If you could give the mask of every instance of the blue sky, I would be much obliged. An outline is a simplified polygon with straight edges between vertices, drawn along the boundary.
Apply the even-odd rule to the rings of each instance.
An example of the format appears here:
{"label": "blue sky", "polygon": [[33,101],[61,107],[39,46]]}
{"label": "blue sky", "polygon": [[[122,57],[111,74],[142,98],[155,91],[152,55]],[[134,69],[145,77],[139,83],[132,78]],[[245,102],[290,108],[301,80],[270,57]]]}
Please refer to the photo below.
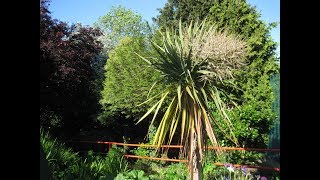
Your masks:
{"label": "blue sky", "polygon": [[[52,17],[71,24],[73,23],[80,22],[85,25],[91,25],[96,22],[99,17],[105,15],[109,11],[112,6],[116,6],[121,5],[134,11],[142,15],[145,20],[152,22],[152,17],[156,17],[158,14],[157,8],[162,8],[167,1],[168,0],[51,0],[50,4],[49,9],[52,13]],[[257,10],[261,13],[261,19],[267,23],[274,22],[280,22],[280,0],[248,0],[249,4],[256,6]],[[277,51],[278,53],[280,50],[280,29],[279,25],[270,32],[272,37],[279,45]]]}

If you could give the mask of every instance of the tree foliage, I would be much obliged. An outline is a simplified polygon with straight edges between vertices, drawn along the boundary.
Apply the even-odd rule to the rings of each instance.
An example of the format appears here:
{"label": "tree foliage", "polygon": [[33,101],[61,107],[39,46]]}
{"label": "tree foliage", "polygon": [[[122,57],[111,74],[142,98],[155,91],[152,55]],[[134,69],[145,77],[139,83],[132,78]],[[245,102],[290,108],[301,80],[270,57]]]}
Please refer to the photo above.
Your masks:
{"label": "tree foliage", "polygon": [[207,15],[215,0],[168,0],[168,1],[163,8],[159,9],[159,15],[155,18],[153,18],[154,22],[156,22],[159,26],[168,27],[173,27],[177,30],[180,18],[183,24],[187,24],[193,20],[204,20]]}
{"label": "tree foliage", "polygon": [[[272,103],[274,99],[272,89],[270,85],[270,76],[279,72],[279,68],[275,54],[276,44],[272,39],[270,35],[270,30],[277,24],[272,22],[269,26],[259,19],[260,15],[255,8],[250,6],[245,0],[222,0],[196,1],[188,0],[184,1],[180,0],[168,0],[164,8],[159,10],[160,14],[155,20],[160,26],[172,26],[176,29],[180,18],[185,24],[193,20],[207,18],[210,22],[215,23],[219,30],[224,30],[227,26],[227,30],[242,37],[247,41],[248,53],[246,60],[247,65],[245,69],[238,71],[234,73],[235,79],[230,83],[225,82],[216,85],[223,88],[231,99],[239,104],[238,109],[231,110],[234,106],[230,105],[229,108],[232,112],[233,116],[232,120],[236,125],[236,133],[240,144],[248,146],[266,146],[268,142],[267,134],[274,119],[274,114],[271,109]],[[254,129],[251,131],[247,132],[246,129]],[[248,143],[249,139],[252,139],[252,142]],[[235,84],[238,88],[233,88]]]}
{"label": "tree foliage", "polygon": [[79,152],[74,152],[72,149],[62,142],[57,139],[53,137],[47,132],[40,128],[40,145],[43,149],[43,154],[47,160],[54,179],[90,179],[94,180],[105,179],[114,179],[118,174],[126,171],[127,166],[127,162],[123,156],[124,152],[123,149],[114,146],[109,150],[107,155],[101,156],[93,153],[93,151],[89,151],[87,154],[80,156]]}
{"label": "tree foliage", "polygon": [[47,5],[47,1],[41,1],[40,10],[40,113],[43,118],[41,122],[45,127],[54,125],[49,123],[47,117],[57,116],[60,121],[61,126],[68,129],[67,133],[89,124],[98,108],[98,94],[94,92],[94,82],[96,74],[92,66],[92,63],[103,46],[97,41],[97,37],[101,34],[99,30],[88,27],[84,27],[79,24],[69,26],[65,23],[51,18]]}
{"label": "tree foliage", "polygon": [[[148,104],[137,106],[146,100],[148,95],[149,90],[155,80],[159,77],[159,73],[155,72],[147,66],[148,65],[135,54],[138,53],[144,55],[147,53],[147,45],[143,38],[135,37],[134,38],[126,37],[121,40],[119,45],[110,53],[109,58],[105,66],[106,74],[105,73],[106,78],[104,82],[104,90],[101,92],[102,96],[101,103],[103,107],[103,111],[99,119],[103,122],[105,122],[107,118],[111,118],[120,114],[127,118],[137,118],[148,106]],[[159,86],[154,88],[159,90]]]}
{"label": "tree foliage", "polygon": [[[155,35],[153,36],[147,27],[147,23],[143,21],[141,15],[135,13],[131,10],[120,6],[116,8],[114,7],[104,16],[99,18],[98,22],[94,24],[103,30],[104,34],[102,41],[106,46],[107,41],[104,41],[104,39],[110,40],[112,46],[107,46],[109,59],[108,59],[104,69],[105,71],[105,78],[103,82],[103,89],[101,92],[101,98],[100,102],[103,107],[99,119],[102,122],[111,122],[126,119],[136,120],[143,111],[144,109],[149,107],[150,103],[138,106],[141,103],[147,98],[149,89],[152,84],[159,76],[159,74],[146,67],[146,63],[140,60],[136,53],[146,54],[150,49],[150,45],[146,40],[147,37],[151,37],[157,41],[159,39],[159,35]],[[161,87],[156,85],[155,90],[159,89]]]}
{"label": "tree foliage", "polygon": [[[272,87],[270,83],[270,77],[274,74],[278,72],[279,68],[275,54],[276,44],[272,39],[270,35],[270,29],[276,25],[274,23],[267,26],[264,22],[259,19],[260,15],[256,10],[243,0],[231,1],[233,0],[223,0],[225,1],[216,2],[210,9],[209,19],[217,24],[221,28],[228,27],[229,30],[235,33],[239,34],[247,40],[249,53],[247,58],[248,68],[238,72],[234,83],[237,84],[242,91],[229,91],[235,98],[240,99],[236,101],[241,105],[239,110],[234,110],[234,120],[235,124],[239,124],[238,130],[235,131],[238,133],[239,142],[244,146],[266,147],[268,143],[268,133],[272,124],[275,119],[273,111],[271,109],[273,101],[274,100]],[[242,130],[243,126],[247,126],[246,131]]]}
{"label": "tree foliage", "polygon": [[120,41],[123,38],[127,36],[134,37],[141,37],[147,34],[148,31],[147,22],[142,20],[142,16],[136,13],[129,9],[127,9],[121,6],[116,7],[112,7],[110,11],[105,15],[99,18],[99,20],[93,25],[100,28],[104,34],[100,39],[103,44],[106,51],[109,51],[114,49]]}

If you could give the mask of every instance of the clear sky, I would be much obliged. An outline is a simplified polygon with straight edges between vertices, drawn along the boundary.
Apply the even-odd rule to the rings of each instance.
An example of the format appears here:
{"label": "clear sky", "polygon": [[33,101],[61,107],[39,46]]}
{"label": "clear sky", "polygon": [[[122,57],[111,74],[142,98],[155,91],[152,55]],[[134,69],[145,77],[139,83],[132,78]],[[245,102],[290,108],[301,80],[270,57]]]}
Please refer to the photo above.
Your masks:
{"label": "clear sky", "polygon": [[[167,1],[168,0],[51,0],[49,8],[52,14],[52,17],[71,24],[73,23],[80,22],[84,25],[91,25],[98,20],[99,17],[105,15],[109,11],[112,6],[116,6],[121,5],[134,11],[142,15],[143,18],[151,23],[152,21],[152,17],[156,17],[158,14],[157,8],[162,8]],[[274,22],[280,22],[280,0],[248,0],[249,4],[256,6],[257,10],[261,13],[261,19],[267,23]],[[279,45],[277,50],[278,54],[280,50],[280,24],[275,28],[270,32],[272,37]]]}

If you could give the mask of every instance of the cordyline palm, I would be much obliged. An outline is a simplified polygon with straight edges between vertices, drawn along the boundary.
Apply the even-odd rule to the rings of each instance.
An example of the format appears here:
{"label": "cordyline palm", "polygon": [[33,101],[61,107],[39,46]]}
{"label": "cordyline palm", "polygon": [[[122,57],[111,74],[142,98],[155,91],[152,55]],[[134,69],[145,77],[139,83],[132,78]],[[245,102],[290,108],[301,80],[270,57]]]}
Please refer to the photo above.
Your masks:
{"label": "cordyline palm", "polygon": [[[201,172],[203,156],[203,150],[205,145],[205,141],[208,137],[214,145],[218,146],[217,140],[211,124],[212,122],[220,128],[219,124],[212,115],[208,111],[208,102],[213,101],[232,133],[232,125],[223,108],[223,104],[219,96],[219,91],[215,86],[215,82],[227,79],[232,78],[232,70],[240,68],[243,64],[243,60],[245,56],[245,51],[246,45],[240,38],[225,32],[217,31],[214,25],[210,26],[204,21],[200,23],[196,22],[182,27],[180,22],[178,32],[167,29],[165,33],[161,33],[164,42],[160,45],[154,42],[151,42],[159,57],[147,58],[139,56],[144,60],[150,64],[153,68],[162,74],[161,80],[169,87],[159,94],[147,100],[146,102],[159,97],[159,99],[138,122],[138,123],[154,111],[153,118],[151,124],[153,123],[166,98],[170,98],[164,114],[155,135],[153,142],[159,148],[167,140],[167,144],[170,144],[179,124],[181,128],[180,143],[183,147],[182,152],[189,158],[189,168],[192,179],[201,179]],[[230,139],[232,139],[236,142],[235,136],[231,133]]]}

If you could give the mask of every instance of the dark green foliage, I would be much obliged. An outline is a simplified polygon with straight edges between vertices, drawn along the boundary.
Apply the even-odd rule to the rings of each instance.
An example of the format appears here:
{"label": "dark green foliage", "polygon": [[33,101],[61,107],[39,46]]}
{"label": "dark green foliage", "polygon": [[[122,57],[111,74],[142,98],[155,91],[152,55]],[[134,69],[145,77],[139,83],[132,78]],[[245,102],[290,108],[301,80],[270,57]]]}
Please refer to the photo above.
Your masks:
{"label": "dark green foliage", "polygon": [[[212,163],[207,163],[209,164],[205,164],[203,170],[203,178],[204,180],[208,180],[215,179],[215,178],[223,176],[225,173],[226,172],[224,168],[222,167],[217,166]],[[224,177],[223,179],[225,179]]]}
{"label": "dark green foliage", "polygon": [[[247,67],[243,70],[235,72],[235,80],[232,81],[232,85],[228,83],[216,85],[224,88],[229,98],[225,98],[226,101],[234,100],[239,106],[237,110],[230,102],[229,110],[234,109],[230,113],[231,119],[234,124],[235,129],[235,133],[241,145],[247,147],[267,147],[268,143],[268,134],[275,119],[272,109],[273,98],[273,91],[270,85],[270,77],[279,72],[280,67],[275,56],[276,43],[272,39],[270,35],[270,30],[277,25],[274,23],[267,25],[260,19],[260,15],[255,8],[250,6],[245,0],[210,0],[205,2],[188,0],[184,1],[176,0],[169,0],[165,7],[160,10],[160,14],[156,20],[160,26],[177,26],[180,18],[186,23],[195,18],[206,18],[211,22],[217,25],[218,29],[227,29],[233,33],[241,35],[246,41],[248,45]],[[225,145],[233,145],[222,133],[220,138]],[[215,107],[211,109],[215,112]]]}
{"label": "dark green foliage", "polygon": [[[131,170],[136,173],[139,172],[139,173],[148,177],[151,179],[156,180],[161,180],[165,179],[174,180],[186,180],[188,176],[188,168],[186,163],[169,163],[163,164],[163,162],[158,162],[147,160],[144,162],[144,166],[141,166],[141,163],[136,164],[133,166],[134,170]],[[116,178],[119,178],[123,176],[129,176],[125,174],[121,175],[121,174]]]}
{"label": "dark green foliage", "polygon": [[156,151],[152,148],[153,149],[148,149],[144,147],[138,147],[138,148],[131,150],[131,152],[138,156],[143,156],[156,157]]}
{"label": "dark green foliage", "polygon": [[159,14],[157,17],[152,19],[160,26],[167,27],[173,27],[177,29],[179,23],[178,22],[180,18],[183,23],[187,23],[193,20],[198,20],[196,19],[203,20],[207,15],[215,0],[168,0],[168,1],[163,8],[159,9]]}
{"label": "dark green foliage", "polygon": [[[229,113],[230,119],[232,120],[234,128],[234,132],[240,144],[244,147],[253,147],[266,148],[268,141],[268,134],[274,118],[273,114],[269,106],[262,106],[268,104],[261,102],[251,101],[250,103],[241,105],[240,109],[235,109]],[[223,146],[233,146],[232,142],[227,143],[229,139],[222,134],[221,134],[220,140],[224,140],[226,142]],[[225,125],[222,128],[227,129]],[[217,119],[220,121],[220,118]]]}
{"label": "dark green foliage", "polygon": [[70,177],[72,173],[76,173],[72,171],[74,167],[75,166],[80,163],[80,158],[77,153],[72,152],[71,148],[67,148],[63,145],[65,144],[60,143],[55,139],[51,138],[49,134],[44,132],[42,129],[40,132],[40,143],[43,147],[44,153],[49,163],[49,167],[53,174],[54,179],[69,179],[64,177]]}
{"label": "dark green foliage", "polygon": [[162,170],[160,170],[160,178],[158,179],[166,179],[179,180],[183,180],[188,179],[189,174],[188,173],[187,164],[185,163],[174,163],[170,165]]}
{"label": "dark green foliage", "polygon": [[158,17],[154,19],[160,26],[177,28],[179,23],[178,24],[180,18],[184,24],[194,20],[199,19],[201,20],[205,18],[217,25],[220,30],[226,28],[237,34],[241,35],[247,40],[250,45],[250,50],[251,54],[249,60],[250,63],[260,57],[266,61],[269,57],[274,55],[275,43],[273,42],[269,33],[271,28],[276,26],[274,22],[270,26],[266,26],[264,22],[259,19],[260,15],[255,8],[250,6],[245,0],[200,0],[196,1],[192,0],[168,0],[164,8],[158,10],[160,13]]}
{"label": "dark green foliage", "polygon": [[40,143],[43,147],[44,153],[49,163],[49,169],[52,171],[54,179],[64,179],[68,180],[77,179],[90,179],[94,180],[105,179],[112,179],[117,176],[118,173],[125,172],[127,167],[127,163],[123,156],[123,150],[119,148],[113,147],[111,148],[106,157],[95,155],[89,151],[84,160],[76,153],[72,151],[72,149],[68,148],[63,144],[54,139],[47,133],[42,130],[40,132]]}
{"label": "dark green foliage", "polygon": [[279,68],[280,68],[276,62],[275,54],[276,44],[272,39],[270,35],[270,31],[276,24],[274,23],[268,26],[264,22],[259,19],[260,15],[255,8],[250,6],[245,0],[225,0],[223,1],[216,1],[210,9],[210,13],[208,15],[208,19],[217,25],[221,29],[226,28],[230,31],[240,35],[247,41],[249,53],[247,59],[248,68],[238,72],[237,77],[234,83],[238,85],[244,91],[230,91],[238,98],[243,98],[238,102],[250,104],[250,101],[260,101],[264,102],[270,106],[273,100],[272,93],[272,89],[270,86],[269,80],[271,75],[278,72]]}
{"label": "dark green foliage", "polygon": [[[143,54],[143,55],[147,53],[147,49],[145,41],[141,38],[130,38],[128,37],[121,40],[119,45],[110,53],[108,61],[105,67],[106,73],[106,78],[104,82],[104,88],[102,92],[101,91],[102,97],[101,103],[103,107],[103,112],[98,119],[105,123],[109,117],[113,117],[119,114],[125,118],[139,118],[139,115],[148,107],[150,103],[139,106],[137,106],[146,100],[150,88],[159,75],[159,74],[148,67],[146,62],[142,61],[135,53]],[[149,95],[152,96],[153,92]]]}
{"label": "dark green foliage", "polygon": [[[114,7],[104,16],[99,18],[99,20],[94,25],[103,29],[104,35],[101,40],[108,52],[108,59],[104,69],[105,73],[105,78],[103,82],[103,88],[101,92],[102,97],[100,101],[102,107],[102,111],[98,119],[100,122],[109,124],[118,121],[120,126],[126,124],[129,126],[135,126],[127,122],[128,121],[134,122],[139,116],[144,109],[149,107],[150,103],[139,106],[137,106],[147,99],[148,92],[154,81],[158,78],[159,74],[148,68],[146,63],[139,59],[136,53],[144,55],[151,49],[146,42],[146,37],[152,36],[146,22],[142,20],[142,16],[129,9],[120,6],[118,7]],[[155,94],[151,93],[150,96]],[[155,87],[156,89],[160,87]]]}
{"label": "dark green foliage", "polygon": [[[142,170],[144,172],[143,174],[151,179],[156,180],[169,179],[173,179],[178,180],[187,179],[188,175],[187,163],[174,163],[163,161],[158,161],[146,159],[138,159],[129,165],[130,169],[140,171]],[[131,153],[138,156],[159,157],[166,158],[170,158],[163,154],[157,153],[155,149],[153,148],[138,147],[138,148],[131,150]],[[127,176],[124,174],[120,175],[116,178],[119,178],[123,176]]]}
{"label": "dark green foliage", "polygon": [[142,170],[133,170],[123,173],[121,173],[116,176],[115,180],[149,180],[150,178],[146,176],[145,175],[144,171]]}

